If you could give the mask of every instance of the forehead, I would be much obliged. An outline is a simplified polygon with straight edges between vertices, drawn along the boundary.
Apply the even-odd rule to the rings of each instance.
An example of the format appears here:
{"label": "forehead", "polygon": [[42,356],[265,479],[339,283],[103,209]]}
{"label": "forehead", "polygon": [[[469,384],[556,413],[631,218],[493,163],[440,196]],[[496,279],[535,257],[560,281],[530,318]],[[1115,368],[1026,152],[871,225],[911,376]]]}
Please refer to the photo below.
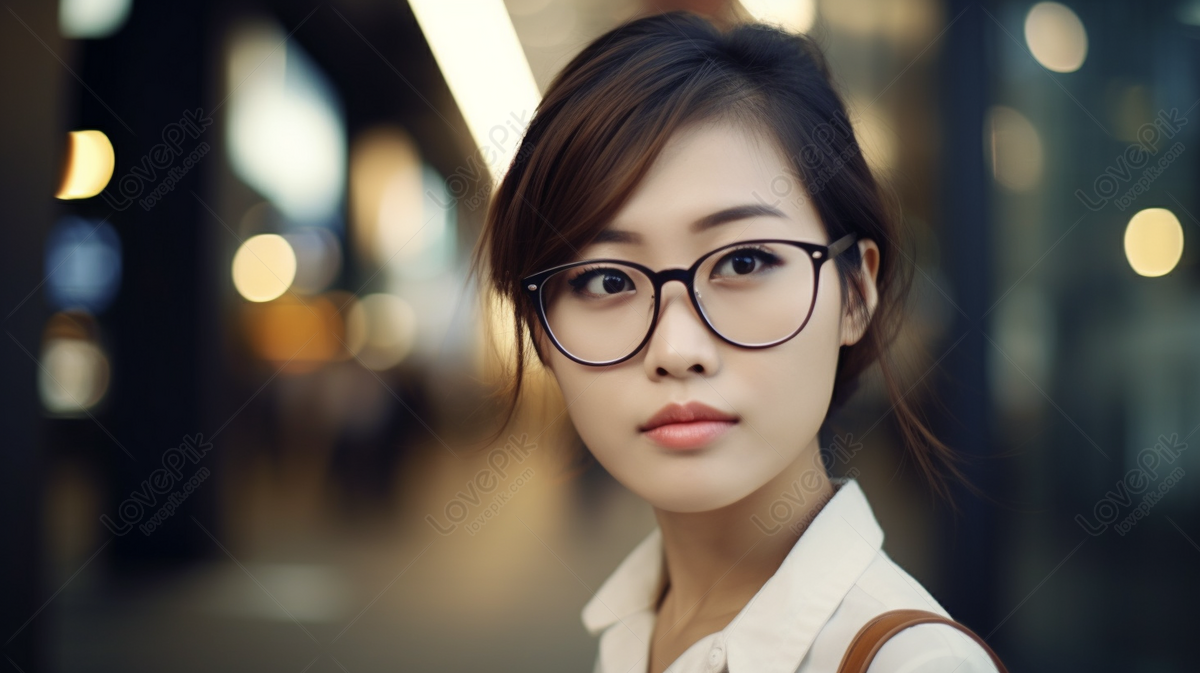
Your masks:
{"label": "forehead", "polygon": [[[686,127],[672,137],[631,196],[606,229],[634,234],[623,243],[607,244],[621,250],[660,245],[692,250],[708,243],[756,237],[785,237],[822,242],[823,232],[818,216],[789,162],[777,144],[764,134],[740,124],[724,121]],[[769,206],[784,216],[752,216],[717,227],[699,228],[692,225],[715,213],[744,206]],[[612,241],[620,237],[602,235],[600,241]]]}

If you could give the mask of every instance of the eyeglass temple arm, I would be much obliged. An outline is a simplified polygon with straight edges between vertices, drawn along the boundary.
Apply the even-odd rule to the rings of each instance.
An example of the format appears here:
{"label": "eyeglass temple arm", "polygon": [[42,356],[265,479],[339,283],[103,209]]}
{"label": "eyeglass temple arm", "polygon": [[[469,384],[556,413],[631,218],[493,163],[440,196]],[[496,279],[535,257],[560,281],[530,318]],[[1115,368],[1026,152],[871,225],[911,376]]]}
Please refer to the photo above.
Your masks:
{"label": "eyeglass temple arm", "polygon": [[849,248],[856,240],[858,238],[856,234],[850,233],[837,240],[829,245],[828,248],[830,258],[835,258]]}

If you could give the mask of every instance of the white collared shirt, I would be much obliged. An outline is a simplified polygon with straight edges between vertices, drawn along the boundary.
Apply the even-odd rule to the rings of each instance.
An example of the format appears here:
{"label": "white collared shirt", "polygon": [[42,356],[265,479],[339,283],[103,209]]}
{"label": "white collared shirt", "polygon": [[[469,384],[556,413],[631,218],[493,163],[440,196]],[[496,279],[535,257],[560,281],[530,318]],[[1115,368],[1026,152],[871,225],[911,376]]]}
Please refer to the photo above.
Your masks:
{"label": "white collared shirt", "polygon": [[[913,578],[882,551],[883,534],[856,479],[832,479],[837,490],[805,530],[778,569],[727,627],[694,643],[666,670],[670,673],[834,673],[855,634],[871,617],[896,608],[924,609],[948,617],[946,610]],[[650,646],[656,615],[653,607],[665,584],[661,529],[655,528],[622,562],[581,612],[584,625],[592,635],[601,635],[594,673],[646,673]],[[943,624],[921,624],[898,633],[879,650],[868,673],[996,673],[997,669],[982,647],[954,627]]]}

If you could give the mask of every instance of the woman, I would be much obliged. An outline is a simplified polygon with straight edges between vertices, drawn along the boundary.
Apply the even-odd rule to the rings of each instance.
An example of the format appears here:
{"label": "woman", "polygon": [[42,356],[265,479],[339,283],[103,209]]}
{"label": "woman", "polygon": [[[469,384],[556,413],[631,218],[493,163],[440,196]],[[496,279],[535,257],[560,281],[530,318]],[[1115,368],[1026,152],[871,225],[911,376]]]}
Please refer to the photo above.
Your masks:
{"label": "woman", "polygon": [[[615,478],[653,506],[659,525],[622,563],[583,609],[583,624],[601,637],[596,671],[722,671],[764,673],[835,671],[860,626],[884,611],[909,607],[947,615],[938,602],[881,550],[882,533],[856,480],[829,478],[817,439],[831,408],[841,404],[895,334],[908,277],[898,272],[897,227],[862,156],[822,55],[809,39],[755,24],[722,32],[695,15],[671,14],[634,21],[601,37],[579,54],[552,83],[492,204],[476,263],[487,266],[492,287],[512,305],[518,334],[514,405],[528,358],[526,339],[562,389],[573,425],[592,454]],[[880,649],[869,671],[996,671],[983,647],[946,624],[923,624],[900,632]],[[880,360],[895,412],[915,458],[940,494],[955,471],[947,448],[929,433],[909,408],[885,360]]]}

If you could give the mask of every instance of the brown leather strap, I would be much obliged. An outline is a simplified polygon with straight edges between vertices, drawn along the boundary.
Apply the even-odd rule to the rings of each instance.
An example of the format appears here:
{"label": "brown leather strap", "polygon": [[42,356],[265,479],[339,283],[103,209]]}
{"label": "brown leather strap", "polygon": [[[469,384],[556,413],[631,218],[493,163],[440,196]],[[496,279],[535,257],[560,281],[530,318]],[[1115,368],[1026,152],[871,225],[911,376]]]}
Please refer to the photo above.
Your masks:
{"label": "brown leather strap", "polygon": [[865,624],[852,641],[838,669],[838,673],[866,673],[872,661],[885,642],[894,635],[912,626],[927,623],[939,623],[953,626],[972,638],[987,652],[1000,673],[1008,673],[1006,668],[985,641],[963,624],[929,611],[909,609],[899,609],[880,614]]}

